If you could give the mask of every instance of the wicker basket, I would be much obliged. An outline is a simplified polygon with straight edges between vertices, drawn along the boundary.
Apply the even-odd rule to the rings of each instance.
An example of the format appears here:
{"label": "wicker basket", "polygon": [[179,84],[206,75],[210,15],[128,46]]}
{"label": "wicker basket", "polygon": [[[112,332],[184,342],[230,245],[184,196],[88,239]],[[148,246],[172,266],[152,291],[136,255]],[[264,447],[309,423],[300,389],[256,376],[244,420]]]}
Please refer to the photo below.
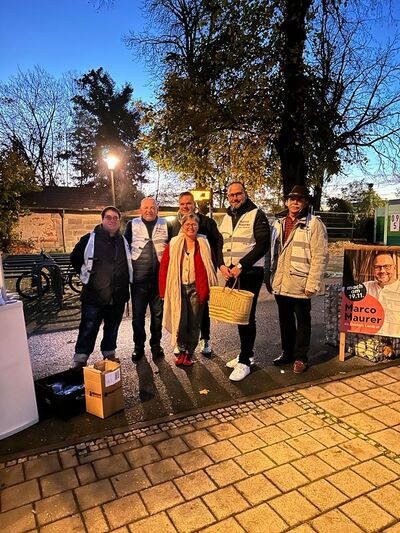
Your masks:
{"label": "wicker basket", "polygon": [[212,286],[210,288],[209,311],[210,318],[227,323],[242,325],[247,325],[249,322],[249,318],[254,294],[249,291],[226,287]]}

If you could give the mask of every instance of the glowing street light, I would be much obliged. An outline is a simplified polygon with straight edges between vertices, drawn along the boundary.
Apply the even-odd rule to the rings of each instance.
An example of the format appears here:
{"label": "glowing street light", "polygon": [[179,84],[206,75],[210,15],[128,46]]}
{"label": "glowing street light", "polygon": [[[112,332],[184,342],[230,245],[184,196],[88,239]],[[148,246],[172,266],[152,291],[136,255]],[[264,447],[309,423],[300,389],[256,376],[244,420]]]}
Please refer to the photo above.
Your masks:
{"label": "glowing street light", "polygon": [[104,159],[107,164],[107,166],[110,171],[111,179],[112,199],[112,203],[115,207],[116,203],[115,193],[114,172],[115,168],[119,161],[119,159],[115,156],[111,154],[108,154],[106,158]]}

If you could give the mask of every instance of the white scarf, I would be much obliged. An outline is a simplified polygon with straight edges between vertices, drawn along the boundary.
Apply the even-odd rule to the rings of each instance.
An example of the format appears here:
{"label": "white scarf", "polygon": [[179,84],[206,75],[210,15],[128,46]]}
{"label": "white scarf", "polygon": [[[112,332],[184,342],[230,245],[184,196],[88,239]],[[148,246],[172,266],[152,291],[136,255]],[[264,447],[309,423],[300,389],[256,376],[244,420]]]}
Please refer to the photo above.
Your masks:
{"label": "white scarf", "polygon": [[[185,240],[185,234],[181,233],[170,240],[170,254],[165,291],[163,313],[163,325],[171,334],[171,345],[175,347],[177,340],[177,336],[181,314],[181,260],[184,248]],[[211,251],[210,246],[206,237],[202,235],[198,234],[197,239],[199,246],[200,255],[206,271],[209,286],[218,285],[215,268],[212,262]]]}

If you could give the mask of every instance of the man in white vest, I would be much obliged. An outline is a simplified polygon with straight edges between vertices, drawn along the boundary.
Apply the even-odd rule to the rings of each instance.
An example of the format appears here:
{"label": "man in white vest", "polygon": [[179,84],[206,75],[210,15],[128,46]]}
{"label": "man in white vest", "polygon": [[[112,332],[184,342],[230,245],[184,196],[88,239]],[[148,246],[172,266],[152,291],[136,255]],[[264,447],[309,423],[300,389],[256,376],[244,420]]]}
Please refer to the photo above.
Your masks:
{"label": "man in white vest", "polygon": [[154,198],[149,197],[142,199],[140,209],[141,217],[128,222],[125,232],[125,237],[131,247],[131,253],[133,269],[133,282],[131,286],[132,308],[132,320],[134,349],[131,360],[136,364],[143,358],[145,351],[146,334],[145,329],[145,319],[147,307],[149,307],[151,316],[150,325],[150,346],[153,358],[164,357],[164,352],[161,346],[163,303],[159,294],[159,284],[158,280],[160,260],[165,249],[169,238],[169,230],[166,219],[158,217],[158,207]]}
{"label": "man in white vest", "polygon": [[230,206],[219,228],[223,238],[223,243],[218,252],[218,266],[224,279],[231,286],[237,278],[241,289],[251,291],[254,296],[248,325],[238,325],[240,340],[240,354],[235,358],[228,362],[226,366],[234,369],[228,378],[233,381],[240,381],[250,374],[250,367],[254,360],[254,347],[256,336],[256,322],[255,315],[258,296],[264,278],[264,257],[270,242],[270,230],[268,221],[265,215],[248,197],[243,182],[232,182],[228,189],[228,199]]}
{"label": "man in white vest", "polygon": [[100,347],[104,359],[115,360],[116,341],[119,327],[123,316],[125,305],[129,298],[129,283],[132,279],[132,270],[129,246],[120,232],[120,224],[121,214],[115,206],[108,206],[101,212],[102,223],[96,226],[93,232],[84,235],[76,245],[70,256],[72,266],[79,275],[83,285],[81,296],[81,318],[78,337],[75,348],[73,367],[78,368],[85,366],[90,355],[93,351],[101,323],[104,322],[103,337]]}
{"label": "man in white vest", "polygon": [[275,221],[272,227],[271,246],[271,254],[266,259],[265,281],[268,290],[274,294],[278,307],[282,348],[282,354],[273,361],[274,366],[292,363],[294,373],[302,373],[308,368],[308,355],[311,333],[311,297],[319,292],[328,261],[328,244],[326,228],[320,219],[309,212],[310,195],[307,186],[296,185],[286,198],[287,211]]}

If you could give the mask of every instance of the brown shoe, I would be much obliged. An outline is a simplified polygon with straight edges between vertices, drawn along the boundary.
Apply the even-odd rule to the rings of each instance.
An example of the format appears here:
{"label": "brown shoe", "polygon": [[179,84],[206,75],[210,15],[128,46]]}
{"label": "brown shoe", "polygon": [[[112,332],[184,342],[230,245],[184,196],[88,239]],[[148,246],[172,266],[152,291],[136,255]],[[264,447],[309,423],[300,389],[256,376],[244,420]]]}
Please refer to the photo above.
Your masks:
{"label": "brown shoe", "polygon": [[300,374],[306,371],[308,367],[307,363],[303,361],[299,360],[296,360],[293,367],[293,372],[297,374]]}

